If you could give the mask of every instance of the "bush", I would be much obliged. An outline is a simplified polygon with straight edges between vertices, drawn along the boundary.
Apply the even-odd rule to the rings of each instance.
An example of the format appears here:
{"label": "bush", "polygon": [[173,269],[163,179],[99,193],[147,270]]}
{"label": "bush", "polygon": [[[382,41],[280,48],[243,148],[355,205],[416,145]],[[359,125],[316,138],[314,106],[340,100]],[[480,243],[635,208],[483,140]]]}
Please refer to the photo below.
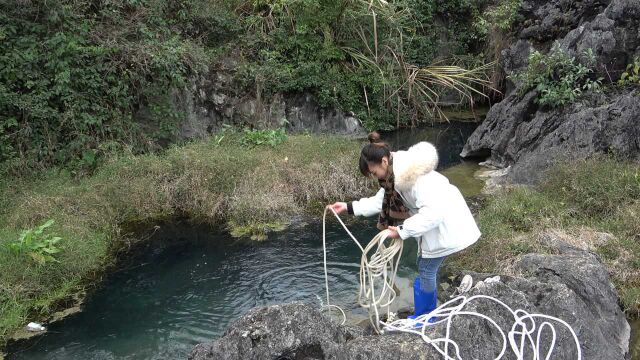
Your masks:
{"label": "bush", "polygon": [[[97,2],[85,0],[10,0],[0,3],[0,37],[4,50],[0,56],[0,162],[2,170],[17,173],[54,166],[68,166],[78,174],[90,173],[107,154],[129,148],[136,153],[155,151],[172,142],[185,115],[172,101],[172,94],[187,85],[187,80],[212,68],[218,56],[230,56],[241,60],[236,76],[238,92],[255,92],[258,97],[266,97],[277,92],[310,92],[325,107],[331,106],[354,112],[368,128],[382,129],[434,119],[440,95],[449,91],[443,84],[450,84],[452,80],[484,78],[486,74],[455,69],[459,76],[426,78],[418,70],[436,63],[440,48],[447,48],[452,56],[462,56],[481,47],[471,23],[484,5],[484,1],[452,0],[402,0],[398,2],[334,0],[311,1],[301,0],[238,0],[204,1],[121,0]],[[483,91],[482,83],[471,81],[465,86],[455,86],[468,96],[474,90]],[[137,118],[134,114],[145,114],[144,119]],[[442,44],[443,35],[450,40]]]}
{"label": "bush", "polygon": [[621,77],[618,82],[620,86],[633,85],[640,85],[640,57],[636,57],[633,63],[628,64],[626,71],[622,73]]}
{"label": "bush", "polygon": [[50,220],[34,229],[28,229],[21,232],[18,240],[8,244],[9,249],[19,254],[26,254],[39,264],[43,265],[48,262],[59,262],[53,256],[61,251],[56,245],[63,238],[49,234],[44,234],[45,230],[53,224],[55,220]]}
{"label": "bush", "polygon": [[[433,64],[440,49],[446,47],[453,55],[466,55],[479,42],[471,34],[472,28],[468,26],[477,10],[478,4],[466,0],[428,1],[403,0],[399,2],[330,0],[312,2],[296,0],[241,2],[242,13],[240,19],[248,31],[247,36],[241,37],[239,47],[250,60],[241,67],[238,75],[246,90],[266,95],[276,92],[291,92],[308,91],[315,95],[322,106],[333,106],[355,112],[368,129],[387,129],[397,125],[433,120],[439,113],[431,109],[438,104],[438,96],[450,90],[450,79],[475,79],[482,76],[472,72],[442,81],[430,79],[414,86],[406,84],[421,81],[423,73],[411,78],[411,70],[404,67],[424,68]],[[441,43],[442,32],[451,40],[447,45]],[[463,85],[456,88],[470,91]],[[473,80],[470,85],[479,87]]]}
{"label": "bush", "polygon": [[[601,90],[602,78],[592,79],[594,71],[590,68],[580,63],[565,51],[555,45],[547,55],[534,50],[529,57],[529,63],[527,69],[511,77],[522,83],[519,89],[520,96],[533,88],[539,93],[535,101],[540,105],[554,107],[558,107],[573,103],[586,91],[592,91],[597,92]],[[593,66],[594,56],[590,49],[583,54],[589,66]]]}
{"label": "bush", "polygon": [[[171,90],[184,86],[187,77],[205,68],[207,63],[205,52],[198,40],[184,37],[183,30],[197,34],[208,19],[192,13],[200,8],[198,1],[166,2],[157,0],[100,2],[59,0],[49,1],[12,1],[0,3],[0,34],[4,50],[0,56],[0,160],[17,172],[54,165],[70,165],[74,168],[94,168],[98,155],[104,155],[106,143],[114,150],[130,145],[136,152],[158,149],[158,142],[173,138],[183,114],[169,104]],[[151,116],[144,129],[133,118],[133,112],[142,107],[149,108]]]}
{"label": "bush", "polygon": [[481,15],[477,17],[474,23],[474,26],[479,34],[486,36],[492,31],[500,31],[504,33],[508,33],[518,18],[518,10],[521,8],[522,0],[508,0],[498,2],[496,5],[488,7]]}

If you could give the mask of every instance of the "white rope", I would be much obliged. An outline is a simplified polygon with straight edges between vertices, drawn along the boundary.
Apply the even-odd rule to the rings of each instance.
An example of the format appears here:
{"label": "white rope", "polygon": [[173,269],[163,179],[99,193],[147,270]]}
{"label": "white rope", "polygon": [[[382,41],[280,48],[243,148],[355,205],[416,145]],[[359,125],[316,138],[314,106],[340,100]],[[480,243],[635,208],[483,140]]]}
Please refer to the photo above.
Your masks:
{"label": "white rope", "polygon": [[[362,252],[360,268],[360,284],[358,298],[359,305],[369,310],[370,320],[375,330],[380,334],[380,307],[387,307],[387,319],[390,312],[389,306],[395,299],[397,294],[394,288],[397,271],[404,242],[400,239],[392,239],[390,244],[385,243],[389,234],[388,230],[380,231],[364,249],[334,210],[329,208],[333,213],[347,233]],[[340,307],[330,304],[326,251],[326,221],[327,207],[323,215],[323,244],[326,299],[326,307],[338,309],[343,315],[342,325],[346,322],[346,315]],[[381,289],[376,291],[376,283],[381,283]]]}
{"label": "white rope", "polygon": [[[419,316],[415,319],[400,319],[387,323],[380,321],[378,306],[387,307],[387,316],[389,316],[389,306],[397,295],[394,289],[395,279],[402,251],[402,239],[396,239],[388,246],[384,243],[390,231],[385,230],[376,235],[364,249],[332,208],[326,208],[323,217],[323,244],[326,297],[327,301],[326,307],[338,309],[343,315],[342,325],[346,322],[346,315],[340,307],[330,304],[326,250],[326,212],[330,209],[344,229],[362,252],[360,271],[360,285],[358,303],[369,310],[370,320],[378,333],[385,331],[395,331],[416,334],[448,360],[462,360],[459,346],[451,337],[452,320],[458,316],[469,316],[478,317],[485,320],[498,330],[502,338],[502,347],[495,360],[502,359],[507,352],[507,344],[518,360],[524,360],[530,358],[534,360],[549,360],[553,354],[557,338],[554,323],[563,325],[571,334],[577,349],[577,360],[583,359],[579,339],[570,325],[561,319],[543,314],[531,314],[521,309],[514,310],[503,302],[491,296],[479,295],[468,297],[460,296],[446,302],[430,313]],[[510,312],[514,320],[508,335],[492,318],[477,312],[463,310],[470,302],[484,300],[496,303]],[[446,322],[445,337],[433,338],[426,334],[426,328]],[[551,335],[551,344],[543,347],[541,340],[546,327]],[[383,282],[382,290],[376,295],[374,284],[376,278]],[[535,319],[541,319],[542,323],[538,326]],[[376,251],[368,258],[368,254],[375,248]],[[542,357],[543,348],[549,349]],[[427,322],[431,318],[437,319],[432,323]],[[450,346],[454,352],[450,356]]]}

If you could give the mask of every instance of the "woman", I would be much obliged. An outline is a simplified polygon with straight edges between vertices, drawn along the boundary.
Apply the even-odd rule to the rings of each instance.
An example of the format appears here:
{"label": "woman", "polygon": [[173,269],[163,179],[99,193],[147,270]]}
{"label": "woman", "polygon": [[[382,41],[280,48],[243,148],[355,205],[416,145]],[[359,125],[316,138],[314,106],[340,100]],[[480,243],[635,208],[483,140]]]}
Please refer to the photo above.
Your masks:
{"label": "woman", "polygon": [[415,312],[410,319],[433,311],[437,306],[437,273],[446,256],[461,251],[477,241],[481,234],[467,205],[459,190],[442,175],[436,171],[438,156],[435,147],[427,142],[421,142],[404,151],[391,152],[387,144],[380,141],[380,135],[374,132],[369,134],[370,143],[364,146],[361,152],[359,168],[362,174],[366,176],[374,175],[379,181],[381,188],[375,196],[348,203],[338,202],[327,206],[339,214],[347,212],[357,216],[372,216],[378,214],[378,222],[377,226],[380,230],[389,229],[391,238],[406,239],[414,236],[418,242],[418,263],[419,275],[413,283]]}

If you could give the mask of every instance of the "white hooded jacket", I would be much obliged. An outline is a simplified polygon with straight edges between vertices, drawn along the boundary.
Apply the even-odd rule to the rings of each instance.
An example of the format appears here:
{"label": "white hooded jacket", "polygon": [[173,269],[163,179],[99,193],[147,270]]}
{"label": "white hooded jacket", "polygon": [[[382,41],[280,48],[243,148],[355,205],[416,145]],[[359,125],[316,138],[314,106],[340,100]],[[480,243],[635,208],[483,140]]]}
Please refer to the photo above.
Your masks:
{"label": "white hooded jacket", "polygon": [[[418,239],[419,255],[425,258],[433,258],[446,256],[466,248],[477,241],[481,234],[471,213],[461,193],[454,185],[450,184],[446,177],[435,171],[438,163],[438,156],[435,147],[427,142],[420,142],[407,150],[392,153],[393,159],[393,170],[395,178],[395,190],[401,195],[404,204],[409,210],[410,215],[399,228],[399,235],[403,240],[412,237]],[[354,216],[373,216],[380,213],[385,190],[381,188],[375,196],[355,201],[351,204]]]}

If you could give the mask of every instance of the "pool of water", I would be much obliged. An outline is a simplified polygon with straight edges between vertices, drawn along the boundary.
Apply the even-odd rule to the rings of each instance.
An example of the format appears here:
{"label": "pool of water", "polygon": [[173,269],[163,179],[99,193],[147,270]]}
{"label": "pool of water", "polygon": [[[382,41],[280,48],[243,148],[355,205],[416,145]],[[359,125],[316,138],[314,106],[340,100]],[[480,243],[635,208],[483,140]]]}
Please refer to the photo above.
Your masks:
{"label": "pool of water", "polygon": [[478,124],[469,122],[452,122],[450,123],[444,123],[412,129],[403,129],[382,133],[382,139],[389,143],[393,150],[405,150],[412,145],[422,141],[428,141],[432,143],[437,147],[440,160],[440,169],[463,162],[459,155],[466,141],[476,128]]}
{"label": "pool of water", "polygon": [[[221,335],[230,322],[255,306],[295,301],[319,304],[324,295],[324,281],[322,257],[321,229],[319,224],[295,227],[273,236],[267,242],[237,241],[224,232],[218,232],[206,227],[193,227],[186,223],[160,227],[161,234],[142,248],[138,249],[121,264],[122,270],[109,275],[102,287],[91,296],[82,312],[50,326],[48,334],[10,350],[9,359],[172,359],[185,358],[195,344],[211,340]],[[329,279],[333,303],[341,305],[347,312],[352,322],[362,321],[367,314],[356,305],[358,282],[359,250],[333,221],[328,229],[328,258],[330,269]],[[404,252],[400,276],[407,279],[415,275],[414,263],[416,248],[414,242],[409,242]],[[374,223],[362,222],[352,225],[356,235],[366,241],[376,234]]]}
{"label": "pool of water", "polygon": [[[7,358],[12,360],[69,359],[95,360],[100,359],[184,359],[195,344],[209,341],[221,335],[230,322],[255,306],[295,301],[320,304],[324,296],[324,277],[322,261],[321,225],[319,220],[308,225],[298,224],[282,232],[271,235],[268,241],[256,242],[233,239],[229,234],[209,228],[180,224],[162,225],[150,241],[130,254],[117,265],[118,271],[108,275],[100,286],[88,297],[82,312],[51,325],[46,335],[13,345]],[[357,306],[358,276],[360,251],[333,220],[328,229],[328,255],[330,270],[329,279],[333,302],[346,309],[349,321],[355,323],[366,319],[366,312]],[[466,187],[475,187],[478,183],[467,184],[473,165],[463,164],[458,155],[466,139],[475,128],[475,124],[445,124],[432,127],[383,134],[394,149],[404,149],[418,141],[427,140],[437,145],[441,157],[440,170],[448,168],[453,182],[460,184],[464,193]],[[398,281],[401,293],[396,306],[412,304],[411,281],[415,274],[416,243],[411,241],[406,243]],[[355,235],[365,243],[377,233],[373,221],[360,221],[349,225]]]}

